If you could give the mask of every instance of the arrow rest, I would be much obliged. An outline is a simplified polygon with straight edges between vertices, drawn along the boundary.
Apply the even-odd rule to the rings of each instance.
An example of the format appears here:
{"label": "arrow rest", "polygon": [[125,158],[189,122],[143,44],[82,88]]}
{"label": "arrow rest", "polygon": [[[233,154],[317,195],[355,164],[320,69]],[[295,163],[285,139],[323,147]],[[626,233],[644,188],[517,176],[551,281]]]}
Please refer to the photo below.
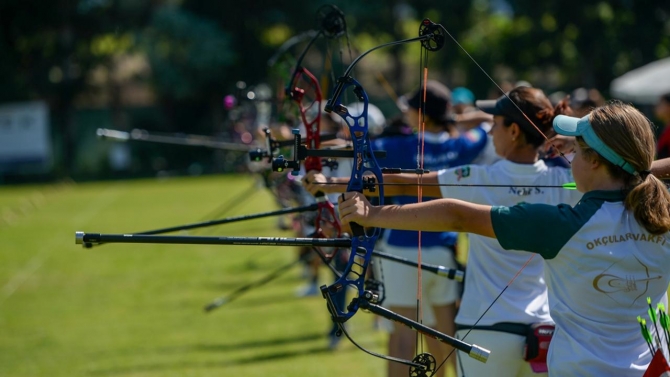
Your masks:
{"label": "arrow rest", "polygon": [[366,190],[370,192],[375,192],[376,190],[376,181],[375,177],[364,177],[363,180],[363,190]]}
{"label": "arrow rest", "polygon": [[328,167],[331,171],[337,170],[339,166],[339,162],[335,159],[331,158],[325,158],[321,160],[321,162],[324,167]]}

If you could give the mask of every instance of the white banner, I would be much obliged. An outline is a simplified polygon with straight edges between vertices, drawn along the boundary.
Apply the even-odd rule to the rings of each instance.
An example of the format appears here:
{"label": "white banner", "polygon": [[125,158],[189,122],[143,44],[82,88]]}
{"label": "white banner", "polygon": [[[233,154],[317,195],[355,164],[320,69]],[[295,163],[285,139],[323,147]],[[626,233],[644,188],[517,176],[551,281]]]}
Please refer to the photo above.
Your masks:
{"label": "white banner", "polygon": [[20,173],[25,172],[45,171],[51,167],[52,157],[52,151],[49,118],[49,109],[46,103],[42,101],[0,104],[0,170]]}

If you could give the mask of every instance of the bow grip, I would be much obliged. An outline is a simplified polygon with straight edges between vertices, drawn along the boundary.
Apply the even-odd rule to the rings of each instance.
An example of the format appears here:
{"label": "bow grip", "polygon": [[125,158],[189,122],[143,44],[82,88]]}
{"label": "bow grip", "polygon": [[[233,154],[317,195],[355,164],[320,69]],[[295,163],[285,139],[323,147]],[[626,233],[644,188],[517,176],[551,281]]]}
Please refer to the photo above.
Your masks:
{"label": "bow grip", "polygon": [[[354,222],[350,222],[349,225],[352,231],[352,235],[356,237],[362,237],[366,236],[364,227]],[[344,193],[341,196],[341,200],[345,200]]]}
{"label": "bow grip", "polygon": [[352,231],[353,236],[358,237],[360,237],[365,236],[365,232],[364,227],[354,222],[350,222],[349,224]]}

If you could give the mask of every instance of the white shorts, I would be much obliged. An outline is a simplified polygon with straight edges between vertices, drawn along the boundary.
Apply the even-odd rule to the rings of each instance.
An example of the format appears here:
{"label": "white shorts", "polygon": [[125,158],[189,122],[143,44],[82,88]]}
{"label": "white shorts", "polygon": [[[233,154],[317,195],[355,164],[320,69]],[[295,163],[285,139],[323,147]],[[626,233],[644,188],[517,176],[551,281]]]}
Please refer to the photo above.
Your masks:
{"label": "white shorts", "polygon": [[[383,279],[385,295],[384,307],[411,307],[416,308],[417,300],[417,268],[384,259],[376,258],[375,271],[377,277]],[[436,319],[433,313],[432,306],[442,306],[454,303],[458,298],[458,284],[452,280],[424,270],[422,274],[422,301],[423,323],[428,326],[436,325]],[[452,252],[449,248],[441,246],[422,248],[422,262],[428,264],[439,265],[449,268],[456,268]],[[416,262],[418,255],[416,248],[403,248],[381,243],[378,248],[386,253],[395,255]]]}
{"label": "white shorts", "polygon": [[[523,359],[523,352],[525,341],[525,337],[519,335],[497,331],[479,330],[472,330],[463,341],[469,344],[475,344],[491,351],[490,356],[486,363],[478,361],[459,351],[458,354],[457,372],[458,376],[470,377],[485,376],[512,377],[546,377],[548,373],[534,373],[531,368],[529,363]],[[456,331],[456,338],[462,339],[469,330],[466,329]]]}

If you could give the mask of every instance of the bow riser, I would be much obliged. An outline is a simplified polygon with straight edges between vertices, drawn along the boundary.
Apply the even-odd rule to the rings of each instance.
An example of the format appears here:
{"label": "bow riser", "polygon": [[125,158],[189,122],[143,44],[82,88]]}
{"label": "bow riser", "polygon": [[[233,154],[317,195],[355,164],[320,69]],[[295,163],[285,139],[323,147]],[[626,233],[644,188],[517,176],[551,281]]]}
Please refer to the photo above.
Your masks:
{"label": "bow riser", "polygon": [[[362,297],[365,293],[364,281],[376,242],[381,233],[381,229],[375,228],[368,233],[359,224],[351,223],[350,226],[353,234],[352,241],[352,252],[341,278],[331,285],[321,287],[322,294],[327,301],[334,321],[339,322],[344,322],[351,318],[357,311],[359,307],[358,300],[354,299],[347,308],[340,308],[334,303],[347,294],[348,288],[354,288],[358,297]],[[353,147],[354,163],[347,191],[363,192],[364,186],[363,177],[368,173],[374,175],[377,180],[381,181],[383,176],[379,165],[373,153],[368,133],[368,111],[369,99],[362,87],[355,79],[348,77],[337,86],[341,93],[351,88],[363,104],[363,111],[354,117],[342,103],[339,97],[335,98],[329,102],[334,110],[346,123],[350,131]],[[380,189],[380,201],[383,201],[383,185]]]}

